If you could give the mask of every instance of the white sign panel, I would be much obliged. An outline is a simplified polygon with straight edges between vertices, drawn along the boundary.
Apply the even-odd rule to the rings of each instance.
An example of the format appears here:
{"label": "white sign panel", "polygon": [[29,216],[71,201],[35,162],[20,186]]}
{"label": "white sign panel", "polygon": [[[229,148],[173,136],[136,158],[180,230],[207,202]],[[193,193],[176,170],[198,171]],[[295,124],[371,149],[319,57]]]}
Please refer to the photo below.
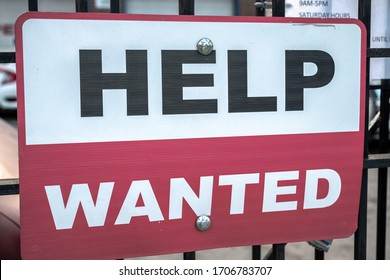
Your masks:
{"label": "white sign panel", "polygon": [[[360,77],[360,62],[361,45],[354,43],[360,40],[361,33],[358,25],[344,24],[333,25],[307,24],[286,24],[268,23],[261,25],[245,23],[239,24],[224,22],[180,22],[185,28],[176,29],[178,22],[172,21],[163,22],[127,21],[75,20],[48,19],[44,21],[30,19],[25,22],[23,31],[24,57],[25,88],[27,144],[64,143],[159,139],[203,138],[225,136],[295,134],[355,131],[359,129],[359,94],[360,83],[350,77]],[[80,118],[80,58],[87,50],[97,50],[103,73],[126,73],[126,50],[144,50],[146,56],[147,80],[146,89],[149,97],[146,114],[129,117],[127,113],[125,88],[115,89],[103,88],[102,118]],[[203,36],[209,38],[214,44],[215,60],[208,63],[183,63],[182,75],[209,75],[208,85],[183,86],[183,100],[212,100],[215,108],[208,113],[174,114],[164,112],[165,105],[163,101],[164,83],[163,61],[166,50],[192,50]],[[337,68],[332,81],[324,86],[305,89],[304,100],[305,111],[286,111],[286,52],[290,50],[318,50],[330,56]],[[229,75],[236,67],[228,61],[234,50],[242,50],[246,55],[240,59],[246,66],[242,70],[247,72],[247,77],[241,84],[247,87],[248,97],[268,97],[274,100],[274,108],[257,114],[249,112],[231,112],[228,95],[233,86],[233,80],[229,81]],[[303,75],[315,75],[318,71],[316,63],[305,63]],[[49,27],[51,36],[37,31]],[[300,35],[300,41],[296,40],[297,31]],[[136,35],[132,30],[141,30]],[[89,36],[98,32],[99,36]],[[272,69],[263,65],[273,65]],[[165,36],[172,36],[170,41]]]}

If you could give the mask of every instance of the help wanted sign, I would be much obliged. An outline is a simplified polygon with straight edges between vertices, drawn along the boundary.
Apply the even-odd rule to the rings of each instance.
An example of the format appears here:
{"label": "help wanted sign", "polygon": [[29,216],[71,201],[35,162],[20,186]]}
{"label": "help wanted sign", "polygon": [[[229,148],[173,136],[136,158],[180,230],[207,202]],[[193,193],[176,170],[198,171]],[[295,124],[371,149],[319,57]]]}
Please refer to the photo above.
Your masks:
{"label": "help wanted sign", "polygon": [[18,108],[19,119],[22,256],[29,259],[111,259],[182,252],[223,247],[291,242],[345,237],[353,234],[357,225],[363,155],[365,67],[365,29],[359,21],[352,19],[303,19],[239,17],[163,16],[51,13],[27,13],[17,20],[17,29]]}

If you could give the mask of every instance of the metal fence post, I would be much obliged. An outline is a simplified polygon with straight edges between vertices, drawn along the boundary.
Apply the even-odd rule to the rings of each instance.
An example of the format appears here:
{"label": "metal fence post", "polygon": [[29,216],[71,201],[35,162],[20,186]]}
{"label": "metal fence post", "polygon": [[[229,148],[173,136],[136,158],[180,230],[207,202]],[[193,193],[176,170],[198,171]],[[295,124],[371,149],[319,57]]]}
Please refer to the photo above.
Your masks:
{"label": "metal fence post", "polygon": [[[368,172],[365,168],[362,172],[362,181],[360,203],[359,207],[358,222],[358,227],[354,237],[354,259],[361,260],[366,259],[367,243],[367,208],[368,176]],[[362,20],[366,27],[367,31],[367,41],[366,43],[368,47],[370,43],[370,33],[371,11],[371,0],[359,0],[359,9],[358,13],[359,15],[359,19]],[[368,118],[366,117],[365,127],[365,131],[364,156],[365,160],[368,156]],[[369,83],[369,64],[370,60],[367,55],[366,90],[366,104],[369,104],[369,89],[368,91]],[[368,105],[366,105],[366,116],[368,116]]]}
{"label": "metal fence post", "polygon": [[[377,221],[376,258],[379,260],[384,260],[386,253],[386,226],[387,194],[387,173],[388,167],[380,168],[379,167],[378,171],[377,210]],[[388,152],[389,124],[389,105],[390,89],[387,80],[384,86],[381,91],[380,106],[380,129],[379,152],[384,153]]]}
{"label": "metal fence post", "polygon": [[195,5],[194,0],[179,0],[179,14],[182,15],[194,15],[195,7]]}
{"label": "metal fence post", "polygon": [[[195,9],[194,4],[194,0],[179,0],[179,15],[194,15]],[[184,252],[183,255],[183,259],[186,260],[195,260],[196,258],[196,252]]]}
{"label": "metal fence post", "polygon": [[113,13],[120,13],[120,0],[110,0],[110,12]]}
{"label": "metal fence post", "polygon": [[76,12],[88,12],[88,0],[76,0]]}
{"label": "metal fence post", "polygon": [[28,10],[31,11],[38,11],[38,0],[29,0],[28,3]]}
{"label": "metal fence post", "polygon": [[272,16],[277,17],[284,17],[285,15],[285,0],[274,0],[273,3]]}

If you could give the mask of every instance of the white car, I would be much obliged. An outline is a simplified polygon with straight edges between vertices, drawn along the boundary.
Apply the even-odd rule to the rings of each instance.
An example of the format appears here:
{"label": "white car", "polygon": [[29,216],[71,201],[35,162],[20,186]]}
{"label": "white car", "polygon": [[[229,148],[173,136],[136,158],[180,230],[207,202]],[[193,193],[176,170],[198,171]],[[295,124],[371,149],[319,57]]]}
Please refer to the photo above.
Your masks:
{"label": "white car", "polygon": [[0,64],[0,111],[15,111],[17,107],[16,92],[16,67],[14,63],[7,64]]}

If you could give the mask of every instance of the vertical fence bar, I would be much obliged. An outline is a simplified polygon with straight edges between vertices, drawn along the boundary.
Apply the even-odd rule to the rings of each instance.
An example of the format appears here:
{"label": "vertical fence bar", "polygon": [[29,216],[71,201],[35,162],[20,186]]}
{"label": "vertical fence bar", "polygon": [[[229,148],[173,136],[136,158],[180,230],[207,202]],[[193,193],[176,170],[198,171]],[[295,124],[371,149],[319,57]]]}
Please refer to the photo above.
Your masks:
{"label": "vertical fence bar", "polygon": [[285,258],[285,247],[287,244],[288,243],[284,243],[282,244],[273,244],[272,247],[267,253],[264,257],[265,260],[284,260]]}
{"label": "vertical fence bar", "polygon": [[376,260],[385,260],[385,256],[386,252],[385,250],[386,246],[386,225],[387,195],[387,168],[378,168],[378,188],[377,192],[378,194],[377,199],[378,197],[377,206],[377,221],[376,244]]}
{"label": "vertical fence bar", "polygon": [[234,0],[234,14],[235,16],[239,16],[241,11],[240,10],[240,0]]}
{"label": "vertical fence bar", "polygon": [[[257,5],[255,6],[256,12],[256,16],[265,16],[266,9],[264,0],[256,0],[256,3],[262,3],[263,5],[261,6]],[[253,245],[252,248],[252,260],[261,260],[261,245]]]}
{"label": "vertical fence bar", "polygon": [[261,4],[259,5],[254,6],[256,7],[256,16],[265,16],[266,8],[266,4],[264,0],[256,0],[256,3]]}
{"label": "vertical fence bar", "polygon": [[[284,17],[285,15],[285,0],[275,0],[273,1],[272,12],[272,16],[280,17]],[[284,260],[285,258],[285,248],[286,244],[273,244],[272,257],[272,259],[279,260]]]}
{"label": "vertical fence bar", "polygon": [[368,197],[367,199],[368,189],[368,170],[364,168],[362,176],[362,182],[360,199],[358,219],[358,227],[355,233],[354,238],[354,260],[366,260],[367,242],[367,203]]}
{"label": "vertical fence bar", "polygon": [[[386,221],[387,199],[387,168],[379,168],[378,171],[377,210],[377,221],[376,258],[379,260],[384,260],[386,252]],[[379,152],[384,153],[388,152],[389,123],[389,100],[390,92],[389,87],[387,82],[386,85],[382,88],[381,92],[380,103],[380,127]]]}
{"label": "vertical fence bar", "polygon": [[252,248],[252,260],[261,260],[261,246],[259,245],[253,245]]}
{"label": "vertical fence bar", "polygon": [[76,12],[88,12],[88,0],[76,0]]}
{"label": "vertical fence bar", "polygon": [[[368,186],[368,170],[364,169],[362,172],[362,182],[360,199],[358,219],[358,227],[355,233],[354,238],[354,259],[358,260],[362,260],[366,259],[367,245],[367,208]],[[371,0],[359,0],[358,5],[358,15],[360,20],[365,24],[367,31],[367,39],[366,44],[369,49],[370,43],[371,12]],[[369,70],[370,60],[367,55],[366,64],[366,110],[365,133],[364,154],[364,159],[368,159],[368,141],[369,137],[368,128],[368,122],[369,86],[370,81],[369,78]]]}
{"label": "vertical fence bar", "polygon": [[324,260],[325,258],[325,252],[321,250],[317,249],[315,249],[315,260]]}
{"label": "vertical fence bar", "polygon": [[29,0],[28,3],[28,10],[31,11],[38,11],[38,0]]}
{"label": "vertical fence bar", "polygon": [[111,13],[120,13],[120,0],[110,0],[110,9]]}
{"label": "vertical fence bar", "polygon": [[[195,11],[194,0],[179,0],[179,15],[194,15]],[[184,252],[183,255],[183,259],[186,260],[195,260],[196,258],[196,252],[192,251],[194,252]]]}
{"label": "vertical fence bar", "polygon": [[194,15],[195,9],[194,0],[179,0],[179,14],[182,15]]}
{"label": "vertical fence bar", "polygon": [[285,258],[285,248],[286,244],[273,244],[273,259],[276,260],[284,260]]}
{"label": "vertical fence bar", "polygon": [[275,0],[273,1],[272,16],[277,17],[284,17],[285,15],[285,0]]}
{"label": "vertical fence bar", "polygon": [[184,252],[183,255],[183,259],[186,260],[195,260],[196,258],[196,252],[194,251],[192,252]]}

